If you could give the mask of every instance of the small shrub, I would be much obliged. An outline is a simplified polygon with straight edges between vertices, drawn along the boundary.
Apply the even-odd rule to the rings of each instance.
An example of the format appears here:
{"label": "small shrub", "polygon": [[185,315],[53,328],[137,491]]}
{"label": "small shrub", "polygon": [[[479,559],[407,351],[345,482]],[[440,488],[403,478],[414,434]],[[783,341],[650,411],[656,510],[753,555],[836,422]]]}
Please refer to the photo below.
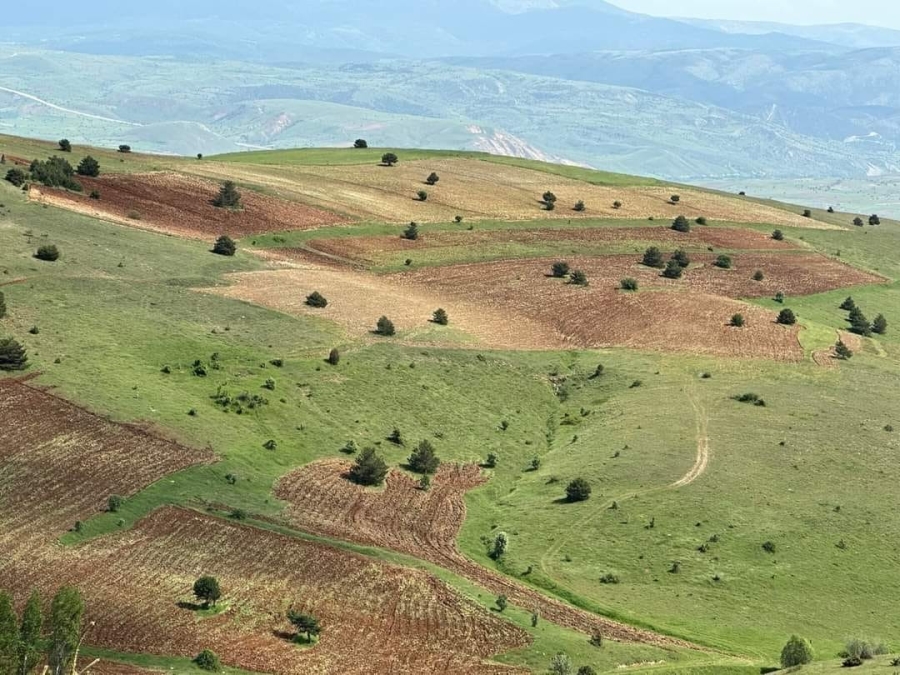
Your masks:
{"label": "small shrub", "polygon": [[486,468],[496,468],[498,461],[498,456],[494,453],[488,453],[484,466]]}
{"label": "small shrub", "polygon": [[782,231],[779,229],[777,229],[773,231],[772,235],[772,239],[777,241],[781,241],[784,240],[784,236]]}
{"label": "small shrub", "polygon": [[236,242],[227,235],[221,235],[216,241],[212,250],[214,254],[225,256],[234,256],[236,252]]}
{"label": "small shrub", "polygon": [[686,217],[680,214],[673,222],[671,229],[682,233],[686,233],[690,232],[691,228],[690,223]]}
{"label": "small shrub", "polygon": [[237,189],[233,181],[228,180],[223,183],[217,195],[211,202],[215,207],[235,210],[242,208],[241,198],[241,194]]}
{"label": "small shrub", "polygon": [[765,406],[764,400],[756,393],[749,392],[743,394],[734,396],[733,399],[738,402],[743,403],[751,403],[757,405],[761,407]]}
{"label": "small shrub", "polygon": [[89,193],[89,198],[93,200],[99,200],[101,199],[101,195],[99,191],[94,190]]}
{"label": "small shrub", "polygon": [[431,485],[431,480],[430,475],[426,474],[421,476],[418,486],[421,491],[426,492],[430,489]]}
{"label": "small shrub", "polygon": [[672,255],[671,260],[676,262],[680,267],[685,268],[689,266],[691,262],[689,257],[685,251],[681,249],[677,249]]}
{"label": "small shrub", "polygon": [[627,291],[638,291],[638,283],[636,279],[632,278],[626,278],[620,281],[620,289]]}
{"label": "small shrub", "polygon": [[440,180],[439,176],[435,172],[431,172],[425,181],[428,185],[433,186]]}
{"label": "small shrub", "polygon": [[126,154],[131,152],[131,146],[126,144],[123,144],[118,146],[118,152]]}
{"label": "small shrub", "polygon": [[788,308],[784,308],[786,309],[781,310],[777,318],[777,323],[784,325],[794,325],[796,322],[796,317],[793,311]]}
{"label": "small shrub", "polygon": [[499,612],[503,613],[508,606],[508,599],[506,595],[500,594],[497,598],[495,602]]}
{"label": "small shrub", "polygon": [[117,513],[120,509],[124,502],[124,500],[121,496],[117,495],[111,495],[108,499],[107,504],[107,508],[109,512],[113,513]]}
{"label": "small shrub", "polygon": [[508,542],[509,544],[508,535],[504,532],[498,532],[494,539],[488,556],[495,560],[500,560],[506,552],[508,548]]}
{"label": "small shrub", "polygon": [[574,270],[571,274],[569,283],[574,285],[581,286],[587,286],[589,282],[585,272],[581,270]]}
{"label": "small shrub", "polygon": [[573,210],[577,212],[583,212],[587,209],[586,208],[584,201],[580,200],[578,200],[573,207]]}
{"label": "small shrub", "polygon": [[620,584],[620,579],[615,573],[609,572],[601,576],[599,580],[601,584],[607,584],[611,585]]}
{"label": "small shrub", "polygon": [[566,489],[566,497],[569,502],[575,502],[586,501],[590,496],[592,490],[590,484],[583,478],[577,478],[570,482]]}
{"label": "small shrub", "polygon": [[878,314],[872,324],[871,330],[875,333],[882,335],[886,333],[888,325],[887,321],[883,314]]}
{"label": "small shrub", "polygon": [[40,332],[39,327],[35,325],[30,328],[28,332],[33,335],[38,335]]}
{"label": "small shrub", "polygon": [[90,177],[98,177],[100,174],[100,166],[96,159],[90,156],[86,156],[77,166],[76,171],[78,175]]}
{"label": "small shrub", "polygon": [[364,149],[368,148],[368,144],[366,140],[364,139],[356,139],[353,147],[356,149]]}
{"label": "small shrub", "polygon": [[617,200],[613,202],[613,208],[617,210],[621,208],[623,205],[621,201]]}
{"label": "small shrub", "polygon": [[838,359],[845,360],[849,360],[853,355],[852,351],[840,338],[835,345],[835,354]]}
{"label": "small shrub", "polygon": [[418,201],[424,202],[428,200],[428,195],[427,191],[423,190],[420,190],[416,193]]}
{"label": "small shrub", "polygon": [[404,443],[400,429],[395,426],[387,437],[387,440],[392,443],[399,446],[403,446]]}
{"label": "small shrub", "polygon": [[670,203],[673,204],[678,204],[680,201],[680,196],[676,194],[677,195],[672,195],[670,198]]}
{"label": "small shrub", "polygon": [[674,260],[669,260],[662,274],[665,278],[672,279],[680,279],[683,275],[683,268],[678,262]]}
{"label": "small shrub", "polygon": [[273,391],[276,389],[276,381],[272,378],[267,378],[263,385],[262,384],[263,388]]}
{"label": "small shrub", "polygon": [[328,301],[322,294],[317,291],[315,291],[308,295],[305,301],[305,304],[310,307],[317,308],[324,308],[328,306]]}
{"label": "small shrub", "polygon": [[730,325],[734,327],[744,327],[745,321],[743,315],[738,313],[732,316],[731,320]]}
{"label": "small shrub", "polygon": [[778,303],[779,303],[783,304],[785,297],[784,293],[780,291],[778,291],[774,296],[773,300]]}
{"label": "small shrub", "polygon": [[551,191],[546,191],[542,196],[542,202],[547,206],[551,205],[556,203],[557,199],[556,195]]}
{"label": "small shrub", "polygon": [[5,177],[6,181],[10,182],[14,187],[22,187],[25,183],[27,179],[27,174],[22,170],[17,168],[13,168],[8,170]]}
{"label": "small shrub", "polygon": [[537,457],[535,457],[531,460],[530,465],[530,470],[535,471],[539,470],[541,466],[541,459]]}
{"label": "small shrub", "polygon": [[40,246],[37,250],[34,257],[40,260],[45,261],[53,262],[58,260],[60,256],[60,253],[57,247],[52,244]]}
{"label": "small shrub", "polygon": [[385,316],[381,316],[377,321],[375,333],[378,335],[388,337],[395,335],[396,330],[392,321]]}
{"label": "small shrub", "polygon": [[205,649],[194,658],[194,662],[197,667],[203,670],[213,672],[217,672],[221,670],[221,663],[219,658],[215,653],[208,649]]}
{"label": "small shrub", "polygon": [[805,639],[798,636],[794,635],[788,641],[782,651],[780,660],[783,668],[790,668],[807,664],[813,660],[814,656],[811,644]]}
{"label": "small shrub", "polygon": [[870,226],[877,226],[881,224],[880,217],[876,214],[874,214],[869,217],[868,222]]}
{"label": "small shrub", "polygon": [[341,356],[339,350],[336,348],[331,349],[327,358],[327,361],[330,365],[335,366],[339,365],[340,360]]}
{"label": "small shrub", "polygon": [[812,213],[810,209],[804,209],[803,213],[803,217],[810,218],[812,217]]}
{"label": "small shrub", "polygon": [[717,258],[714,264],[717,267],[724,269],[730,269],[732,266],[732,260],[729,255],[721,254]]}
{"label": "small shrub", "polygon": [[440,308],[433,313],[433,323],[444,326],[448,325],[449,319],[447,312],[444,309]]}
{"label": "small shrub", "polygon": [[696,218],[695,223],[699,225],[704,226],[708,224],[707,218],[703,216],[699,216],[701,217]]}
{"label": "small shrub", "polygon": [[411,241],[416,241],[420,237],[418,226],[416,222],[410,222],[410,224],[406,227],[401,236],[404,239]]}
{"label": "small shrub", "polygon": [[455,223],[458,224],[462,223],[464,218],[460,215],[456,215],[454,218]]}
{"label": "small shrub", "polygon": [[551,269],[551,273],[554,278],[564,278],[568,276],[570,272],[570,268],[569,264],[563,261],[559,261],[552,264]]}
{"label": "small shrub", "polygon": [[355,441],[350,440],[341,448],[341,452],[345,454],[351,455],[355,455],[358,451],[358,447]]}
{"label": "small shrub", "polygon": [[862,227],[864,226],[864,222],[862,218],[858,216],[854,218],[853,223],[854,225],[858,227]]}
{"label": "small shrub", "polygon": [[666,265],[663,259],[662,253],[658,247],[652,246],[645,251],[642,261],[643,265],[654,268],[662,268]]}

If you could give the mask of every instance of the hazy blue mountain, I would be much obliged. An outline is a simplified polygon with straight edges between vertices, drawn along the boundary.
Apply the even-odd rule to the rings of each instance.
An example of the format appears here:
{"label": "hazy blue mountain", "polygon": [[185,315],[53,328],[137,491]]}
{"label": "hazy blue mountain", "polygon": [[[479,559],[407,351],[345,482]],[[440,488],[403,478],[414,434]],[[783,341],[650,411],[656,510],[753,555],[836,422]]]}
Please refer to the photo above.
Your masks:
{"label": "hazy blue mountain", "polygon": [[778,33],[800,37],[804,39],[831,43],[855,49],[862,49],[876,47],[891,47],[900,46],[900,30],[850,23],[803,26],[766,22],[691,19],[681,19],[688,24],[732,33],[753,34]]}

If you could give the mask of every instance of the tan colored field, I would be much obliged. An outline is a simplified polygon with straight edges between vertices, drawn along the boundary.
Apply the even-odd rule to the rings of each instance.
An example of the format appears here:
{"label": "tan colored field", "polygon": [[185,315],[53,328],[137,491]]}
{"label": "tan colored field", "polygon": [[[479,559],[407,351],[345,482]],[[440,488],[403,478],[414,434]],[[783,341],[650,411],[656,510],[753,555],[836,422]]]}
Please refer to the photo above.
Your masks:
{"label": "tan colored field", "polygon": [[[90,644],[126,652],[192,657],[206,647],[215,650],[227,664],[259,672],[310,674],[390,672],[499,675],[517,670],[484,662],[492,655],[528,644],[527,633],[467,600],[428,573],[396,567],[324,545],[310,543],[182,509],[164,508],[143,519],[135,528],[74,548],[61,547],[55,539],[76,521],[95,515],[110,494],[130,495],[166,473],[210,457],[99,418],[46,393],[11,380],[1,380],[0,395],[0,588],[8,589],[19,603],[36,587],[47,598],[61,585],[74,582],[83,591],[91,626]],[[192,582],[204,572],[220,578],[227,610],[203,620],[178,603],[190,602]],[[313,612],[323,622],[323,635],[315,648],[303,649],[291,642],[285,613],[290,606]],[[110,664],[104,672],[135,672]]]}
{"label": "tan colored field", "polygon": [[[677,233],[667,225],[643,227],[618,227],[531,229],[473,230],[430,232],[426,231],[414,242],[397,235],[387,236],[338,237],[309,240],[307,249],[367,264],[378,264],[398,253],[412,255],[423,250],[460,248],[482,249],[486,246],[507,244],[520,244],[528,246],[551,245],[559,248],[612,244],[635,244],[641,251],[649,245],[657,245],[661,247],[693,249],[710,247],[729,250],[796,250],[796,245],[788,241],[776,241],[769,235],[751,229],[707,227],[694,227],[690,233]],[[281,254],[290,252],[279,248]]]}
{"label": "tan colored field", "polygon": [[[639,265],[640,256],[620,255],[569,259],[572,268],[585,270],[591,283],[584,289],[547,276],[553,259],[535,259],[432,267],[383,277],[314,263],[293,264],[291,269],[233,275],[234,285],[207,290],[294,314],[313,314],[336,321],[355,337],[367,336],[382,313],[392,319],[400,331],[413,331],[407,338],[415,343],[415,330],[427,326],[433,310],[442,306],[450,315],[452,325],[476,337],[486,347],[521,349],[626,347],[727,356],[743,356],[793,361],[804,357],[797,336],[799,328],[775,325],[773,312],[737,300],[748,297],[768,297],[780,290],[789,296],[816,293],[841,287],[878,282],[883,279],[814,253],[735,253],[731,270],[714,267],[715,254],[693,255],[693,262],[681,280],[665,279],[658,270]],[[315,289],[331,301],[325,310],[307,308],[303,300]],[[621,278],[637,278],[642,291],[630,294],[617,290]],[[747,325],[739,329],[729,326],[732,315],[743,314]],[[764,281],[753,281],[752,276],[757,269],[764,272]]]}
{"label": "tan colored field", "polygon": [[[781,210],[740,199],[675,187],[621,187],[601,186],[527,169],[467,159],[443,159],[403,162],[401,156],[401,163],[391,168],[376,165],[336,166],[295,166],[285,167],[203,163],[189,166],[187,170],[219,179],[230,178],[266,186],[288,197],[336,211],[349,213],[363,219],[393,222],[435,222],[452,220],[456,216],[510,220],[547,218],[560,219],[589,218],[655,219],[670,220],[681,214],[692,219],[702,215],[711,220],[770,224],[776,226],[829,228],[833,226]],[[558,196],[557,209],[551,212],[542,209],[540,198],[548,189]],[[439,174],[441,180],[433,187],[423,183],[432,170]],[[588,206],[585,212],[577,213],[571,208],[580,199]],[[428,191],[428,201],[416,201],[418,190]],[[677,206],[668,202],[673,193],[681,197]],[[615,201],[623,202],[620,209],[612,208]]]}
{"label": "tan colored field", "polygon": [[466,515],[464,494],[484,482],[478,466],[441,465],[428,492],[423,492],[412,478],[396,469],[389,474],[384,491],[367,490],[350,482],[344,476],[351,464],[338,460],[326,460],[303,467],[283,478],[276,488],[276,495],[288,502],[288,516],[299,528],[344,539],[393,549],[426,559],[460,574],[498,594],[505,594],[517,606],[537,610],[542,617],[590,635],[599,632],[606,638],[671,647],[694,647],[683,641],[631,627],[575,608],[550,598],[499,573],[487,569],[463,556],[458,549],[456,539]]}
{"label": "tan colored field", "polygon": [[[219,209],[210,203],[219,191],[219,183],[174,173],[159,172],[143,174],[111,174],[96,178],[78,177],[84,188],[84,193],[32,187],[28,196],[38,201],[130,226],[189,238],[211,240],[224,233],[237,238],[260,233],[310,229],[345,222],[341,216],[323,210],[245,190],[241,191],[244,208],[239,210]],[[102,197],[98,200],[89,199],[91,191],[97,191]]]}

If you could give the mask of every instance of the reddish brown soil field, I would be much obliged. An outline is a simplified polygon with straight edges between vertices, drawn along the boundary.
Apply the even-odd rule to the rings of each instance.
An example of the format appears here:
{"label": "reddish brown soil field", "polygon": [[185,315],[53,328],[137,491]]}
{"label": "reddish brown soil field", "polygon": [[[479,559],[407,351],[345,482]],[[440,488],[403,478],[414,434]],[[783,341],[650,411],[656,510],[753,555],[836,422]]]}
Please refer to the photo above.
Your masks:
{"label": "reddish brown soil field", "polygon": [[[112,174],[94,178],[78,177],[84,188],[83,194],[33,187],[29,196],[40,201],[131,226],[195,239],[212,239],[224,233],[236,238],[260,233],[310,229],[345,222],[341,216],[299,203],[271,197],[246,189],[241,190],[244,209],[235,211],[213,207],[211,200],[218,194],[219,184],[201,179],[172,173],[150,173],[146,174]],[[88,197],[95,190],[101,194],[101,200],[93,200]]]}
{"label": "reddish brown soil field", "polygon": [[214,461],[214,455],[210,451],[193,450],[156,437],[138,428],[114,424],[48,393],[16,380],[0,379],[0,537],[32,536],[37,532],[45,539],[54,539],[71,527],[75,521],[103,511],[110,495],[130,496],[164,476],[195,464]]}
{"label": "reddish brown soil field", "polygon": [[635,242],[658,245],[662,247],[692,249],[711,247],[729,250],[788,250],[797,248],[791,242],[774,240],[768,235],[751,229],[707,227],[696,227],[686,234],[676,232],[667,226],[650,227],[614,227],[543,229],[466,230],[455,232],[424,232],[417,241],[410,241],[398,236],[341,237],[308,241],[308,249],[360,262],[374,263],[387,254],[402,252],[412,254],[423,249],[463,247],[476,247],[493,244],[511,243],[531,245],[564,243],[592,245]]}
{"label": "reddish brown soil field", "polygon": [[526,609],[533,609],[555,623],[589,634],[600,632],[607,638],[666,646],[690,646],[684,642],[620,624],[554,600],[465,558],[457,548],[456,539],[466,515],[464,494],[484,481],[476,466],[443,465],[436,475],[428,492],[421,491],[413,479],[397,470],[389,474],[384,491],[367,490],[352,483],[343,476],[351,464],[337,460],[326,460],[303,467],[282,479],[276,489],[276,495],[289,502],[288,515],[299,528],[357,542],[389,548],[431,561],[470,579],[498,594],[506,594],[513,603]]}
{"label": "reddish brown soil field", "polygon": [[[387,565],[355,554],[237,524],[187,510],[165,508],[148,516],[133,529],[71,549],[58,545],[55,539],[75,522],[101,511],[109,494],[130,495],[168,473],[211,458],[211,453],[193,451],[133,428],[116,425],[24,383],[0,379],[0,585],[22,603],[34,587],[48,598],[61,584],[75,584],[84,592],[88,619],[95,622],[89,637],[90,644],[129,652],[192,657],[206,647],[215,650],[226,663],[254,671],[286,673],[389,673],[502,674],[516,670],[484,662],[494,654],[527,645],[527,633],[463,598],[430,574]],[[177,603],[190,601],[192,581],[205,572],[220,578],[228,608],[220,614],[203,620]],[[284,614],[291,605],[313,612],[325,625],[321,640],[313,649],[301,649],[282,634],[290,628]],[[104,672],[129,674],[136,671],[110,664]]]}

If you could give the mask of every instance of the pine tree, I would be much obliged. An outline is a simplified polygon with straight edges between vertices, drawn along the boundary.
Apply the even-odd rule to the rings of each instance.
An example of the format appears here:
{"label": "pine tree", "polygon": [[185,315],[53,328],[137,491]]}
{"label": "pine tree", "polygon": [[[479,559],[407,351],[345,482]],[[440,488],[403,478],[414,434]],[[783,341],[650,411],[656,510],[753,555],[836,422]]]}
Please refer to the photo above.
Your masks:
{"label": "pine tree", "polygon": [[388,472],[388,467],[384,460],[377,454],[374,448],[370,447],[366,447],[361,452],[349,472],[350,479],[360,485],[367,486],[373,486],[380,485],[384,480]]}
{"label": "pine tree", "polygon": [[680,214],[673,222],[671,229],[679,232],[686,233],[690,232],[691,228],[690,223],[686,217]]}
{"label": "pine tree", "polygon": [[423,440],[417,446],[408,459],[408,464],[410,469],[418,473],[427,474],[432,474],[436,472],[440,464],[440,459],[437,457],[434,446],[427,440]]}
{"label": "pine tree", "polygon": [[654,246],[651,246],[645,251],[642,262],[646,266],[656,268],[663,268],[665,265],[662,254],[659,248]]}
{"label": "pine tree", "polygon": [[216,241],[212,250],[216,254],[230,257],[235,255],[236,251],[236,242],[227,235],[221,235]]}
{"label": "pine tree", "polygon": [[213,201],[213,205],[219,208],[237,209],[241,208],[241,195],[234,182],[229,180],[223,183],[217,196]]}
{"label": "pine tree", "polygon": [[855,307],[849,314],[849,318],[851,326],[851,331],[859,335],[866,336],[870,336],[872,332],[872,326],[868,320],[859,308]]}
{"label": "pine tree", "polygon": [[33,591],[24,609],[19,631],[19,640],[17,660],[18,664],[17,675],[29,675],[35,668],[40,658],[41,650],[41,641],[43,622],[41,598],[38,591]]}
{"label": "pine tree", "polygon": [[886,319],[883,314],[878,314],[875,319],[872,325],[872,332],[879,334],[885,334],[888,326]]}
{"label": "pine tree", "polygon": [[419,236],[419,232],[417,223],[411,222],[402,234],[402,238],[412,241],[418,240]]}
{"label": "pine tree", "polygon": [[14,338],[7,338],[5,339],[0,339],[0,371],[12,371],[23,370],[26,368],[28,359],[26,351]]}
{"label": "pine tree", "polygon": [[849,360],[853,355],[853,353],[847,345],[840,338],[835,345],[835,353],[836,357],[842,360]]}
{"label": "pine tree", "polygon": [[447,312],[444,309],[440,308],[433,313],[433,323],[444,326],[448,325],[449,319]]}
{"label": "pine tree", "polygon": [[779,314],[777,318],[777,323],[785,325],[794,325],[796,322],[796,317],[793,311],[785,307]]}
{"label": "pine tree", "polygon": [[76,169],[78,175],[90,177],[98,177],[100,174],[100,166],[96,159],[90,156],[86,156],[78,165]]}
{"label": "pine tree", "polygon": [[813,651],[809,642],[801,637],[794,635],[789,640],[783,649],[781,655],[781,665],[785,668],[789,668],[802,665],[809,663],[813,660]]}
{"label": "pine tree", "polygon": [[848,296],[841,304],[839,307],[842,310],[848,311],[852,311],[856,309],[856,305],[854,300],[853,300],[852,296]]}
{"label": "pine tree", "polygon": [[434,171],[426,178],[426,183],[431,186],[434,186],[440,179],[438,175]]}
{"label": "pine tree", "polygon": [[383,316],[378,319],[376,326],[376,334],[387,337],[393,336],[395,333],[395,327],[392,321],[385,316]]}
{"label": "pine tree", "polygon": [[673,259],[668,261],[665,269],[663,272],[663,276],[670,279],[678,279],[682,277],[683,273],[683,267],[675,260]]}

